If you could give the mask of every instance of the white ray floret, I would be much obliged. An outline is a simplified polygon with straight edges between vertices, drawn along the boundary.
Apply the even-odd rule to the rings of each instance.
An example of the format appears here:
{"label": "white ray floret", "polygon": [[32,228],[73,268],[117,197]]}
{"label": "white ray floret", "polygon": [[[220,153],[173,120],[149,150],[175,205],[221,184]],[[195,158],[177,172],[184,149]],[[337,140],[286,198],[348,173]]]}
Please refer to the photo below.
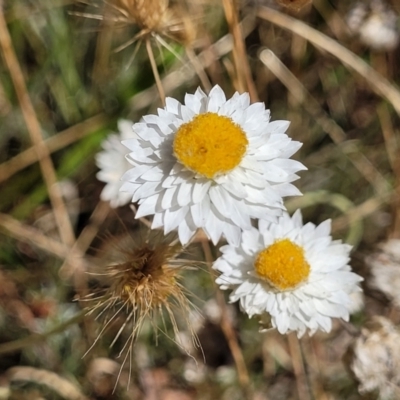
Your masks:
{"label": "white ray floret", "polygon": [[110,134],[101,144],[103,150],[96,155],[96,164],[100,170],[95,177],[106,184],[100,195],[101,200],[110,202],[111,207],[116,208],[131,202],[132,194],[120,191],[122,184],[121,177],[131,166],[125,157],[129,151],[120,141],[136,137],[132,129],[133,122],[126,120],[119,120],[118,125],[119,133]]}
{"label": "white ray floret", "polygon": [[236,93],[227,101],[220,86],[215,86],[208,96],[199,88],[194,95],[186,94],[184,105],[172,98],[167,98],[165,109],[158,109],[158,115],[147,115],[132,127],[138,138],[122,141],[131,150],[127,158],[133,167],[122,177],[125,183],[121,189],[131,193],[133,202],[139,202],[137,218],[154,214],[152,228],[163,227],[165,233],[177,229],[181,243],[186,244],[200,227],[216,245],[222,234],[230,244],[239,244],[242,230],[251,230],[251,218],[261,218],[272,222],[282,214],[283,207],[282,197],[301,194],[291,183],[298,178],[296,172],[306,169],[300,162],[288,159],[301,147],[301,143],[291,140],[285,133],[289,125],[288,121],[270,121],[270,113],[261,102],[250,105],[249,95]]}
{"label": "white ray floret", "polygon": [[292,218],[286,213],[280,218],[278,224],[259,221],[259,229],[253,228],[243,233],[239,248],[228,245],[221,247],[222,256],[215,261],[213,268],[220,272],[217,282],[222,289],[231,289],[230,302],[239,301],[242,310],[251,317],[257,315],[270,320],[271,325],[283,334],[295,330],[300,338],[308,329],[311,335],[318,330],[330,332],[332,323],[331,318],[340,318],[348,320],[352,305],[351,295],[360,290],[359,282],[363,279],[351,271],[348,264],[351,246],[332,239],[330,235],[331,226],[330,219],[317,226],[311,223],[303,225],[301,213],[298,209]]}

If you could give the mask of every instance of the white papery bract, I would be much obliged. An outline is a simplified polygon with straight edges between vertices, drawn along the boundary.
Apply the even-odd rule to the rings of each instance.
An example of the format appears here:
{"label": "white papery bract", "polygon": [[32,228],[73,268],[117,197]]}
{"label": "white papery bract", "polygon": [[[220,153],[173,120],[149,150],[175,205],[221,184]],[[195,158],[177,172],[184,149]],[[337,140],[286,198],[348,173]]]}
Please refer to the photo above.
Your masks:
{"label": "white papery bract", "polygon": [[118,121],[119,134],[110,134],[101,144],[103,150],[96,155],[96,164],[100,170],[95,177],[106,184],[100,195],[101,200],[110,202],[111,207],[116,208],[124,205],[130,202],[132,194],[120,191],[122,184],[121,178],[126,171],[132,167],[125,157],[129,151],[120,141],[136,137],[132,129],[133,122],[125,120]]}
{"label": "white papery bract", "polygon": [[187,244],[198,228],[202,228],[208,237],[216,244],[222,235],[232,244],[239,244],[242,230],[251,230],[251,218],[259,218],[274,222],[284,209],[282,197],[301,193],[290,183],[298,178],[296,172],[306,169],[300,162],[288,159],[301,147],[301,143],[292,140],[284,133],[290,125],[288,121],[270,122],[270,113],[261,102],[250,105],[249,95],[236,93],[227,101],[220,86],[215,86],[208,96],[199,88],[194,95],[186,94],[184,105],[172,98],[167,98],[165,109],[158,109],[158,115],[148,115],[132,126],[138,138],[122,142],[131,150],[127,158],[133,167],[122,177],[125,183],[121,189],[132,193],[132,201],[140,204],[135,218],[154,215],[152,228],[164,228],[165,234],[177,228],[181,244]]}
{"label": "white papery bract", "polygon": [[[259,221],[259,229],[253,228],[243,233],[240,246],[236,247],[229,245],[221,247],[222,256],[215,261],[213,268],[222,273],[216,281],[222,289],[233,289],[230,295],[230,302],[239,301],[242,310],[250,316],[257,315],[270,318],[271,325],[283,334],[295,330],[300,338],[308,329],[311,335],[319,329],[326,332],[331,331],[331,317],[348,320],[352,304],[351,295],[360,290],[358,283],[363,279],[351,271],[348,264],[351,247],[338,241],[333,241],[330,235],[331,224],[329,219],[317,226],[311,223],[303,225],[301,213],[298,209],[292,218],[285,212],[277,224]],[[261,263],[259,258],[265,253],[267,254]],[[265,270],[260,275],[260,263]]]}

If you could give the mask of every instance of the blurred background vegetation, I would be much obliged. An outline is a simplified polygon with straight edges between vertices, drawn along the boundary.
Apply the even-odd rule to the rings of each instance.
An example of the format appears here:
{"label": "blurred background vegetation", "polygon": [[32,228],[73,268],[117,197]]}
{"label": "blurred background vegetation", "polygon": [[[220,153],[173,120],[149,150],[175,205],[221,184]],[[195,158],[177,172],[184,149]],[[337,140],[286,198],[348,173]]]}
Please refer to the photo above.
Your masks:
{"label": "blurred background vegetation", "polygon": [[[383,239],[400,237],[399,79],[400,59],[398,37],[400,4],[395,0],[389,3],[316,0],[281,1],[245,0],[236,2],[199,0],[151,1],[142,6],[146,16],[128,12],[136,1],[109,1],[16,0],[4,2],[0,25],[2,58],[0,74],[0,399],[270,399],[374,399],[377,395],[362,396],[342,357],[360,326],[371,315],[386,315],[399,324],[400,315],[383,294],[368,286],[369,272],[363,260]],[[289,136],[304,143],[296,157],[310,169],[296,184],[305,196],[287,201],[287,209],[303,208],[304,219],[317,223],[332,217],[334,236],[354,244],[352,267],[365,278],[365,308],[354,316],[350,325],[335,322],[333,332],[299,340],[294,336],[283,337],[275,332],[259,333],[257,323],[238,313],[235,305],[224,309],[237,335],[249,373],[251,394],[242,392],[230,350],[220,326],[221,312],[210,274],[206,271],[185,281],[204,316],[203,323],[193,320],[204,351],[191,358],[172,341],[160,334],[157,346],[151,326],[145,326],[135,348],[131,383],[127,389],[129,362],[121,371],[118,355],[124,338],[111,349],[107,348],[116,332],[108,334],[83,358],[96,337],[100,324],[81,313],[85,303],[77,301],[92,285],[87,265],[101,265],[114,243],[105,239],[110,233],[117,242],[127,229],[134,232],[140,228],[128,206],[114,211],[98,200],[103,184],[96,180],[95,155],[109,132],[117,131],[117,121],[122,118],[134,121],[162,106],[145,42],[149,39],[165,93],[180,100],[199,86],[220,85],[229,96],[236,90],[249,90],[253,101],[263,101],[271,111],[272,119],[290,119]],[[368,19],[383,21],[377,31],[368,32]],[[190,255],[204,261],[201,247],[193,245]],[[237,12],[241,27],[229,15],[229,2]],[[149,25],[146,21],[161,11],[167,15]],[[60,198],[63,198],[72,229],[68,225]],[[112,392],[120,370],[119,385]]]}

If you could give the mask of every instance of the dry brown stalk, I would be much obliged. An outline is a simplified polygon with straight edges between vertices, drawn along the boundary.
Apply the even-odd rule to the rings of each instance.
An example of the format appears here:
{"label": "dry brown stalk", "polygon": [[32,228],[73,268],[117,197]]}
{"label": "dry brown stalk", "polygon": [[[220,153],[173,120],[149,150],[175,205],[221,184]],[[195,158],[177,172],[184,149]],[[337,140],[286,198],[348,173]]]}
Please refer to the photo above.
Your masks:
{"label": "dry brown stalk", "polygon": [[7,370],[7,376],[10,381],[12,386],[14,382],[25,382],[23,383],[31,382],[45,387],[58,395],[67,400],[90,400],[85,396],[83,395],[79,388],[66,379],[53,372],[47,370],[24,366],[17,366]]}
{"label": "dry brown stalk", "polygon": [[393,197],[393,203],[392,207],[394,215],[394,222],[391,237],[400,238],[400,159],[399,154],[400,148],[398,139],[395,135],[399,133],[395,131],[391,120],[390,113],[386,104],[381,104],[377,109],[378,117],[380,121],[381,127],[389,162],[396,179],[396,191],[397,195]]}
{"label": "dry brown stalk", "polygon": [[304,38],[316,46],[331,54],[337,58],[351,69],[355,71],[365,79],[375,93],[387,99],[392,105],[400,116],[400,91],[391,83],[358,56],[334,40],[315,29],[309,26],[303,22],[289,16],[267,7],[258,7],[257,15],[261,18],[290,31]]}
{"label": "dry brown stalk", "polygon": [[80,235],[77,239],[68,256],[64,261],[64,262],[60,269],[60,275],[65,278],[73,275],[76,270],[82,267],[82,262],[76,262],[77,259],[82,259],[93,240],[96,236],[101,225],[107,217],[110,210],[109,202],[99,202],[91,215],[89,222],[82,231]]}
{"label": "dry brown stalk", "polygon": [[[45,140],[44,143],[47,147],[49,153],[55,152],[79,140],[92,133],[103,125],[108,120],[104,114],[99,114],[73,126]],[[21,170],[38,161],[38,154],[34,145],[33,146],[18,154],[18,155],[0,165],[0,183],[8,179]]]}
{"label": "dry brown stalk", "polygon": [[160,77],[155,59],[149,37],[145,41],[147,53],[149,58],[154,78],[155,78],[156,86],[163,106],[165,106],[165,94]]}
{"label": "dry brown stalk", "polygon": [[350,225],[355,221],[363,219],[372,214],[382,207],[382,205],[391,201],[397,196],[396,192],[391,192],[379,197],[379,196],[374,197],[369,199],[358,205],[352,208],[343,215],[333,220],[332,227],[332,234],[336,231],[344,229]]}
{"label": "dry brown stalk", "polygon": [[0,46],[12,80],[20,105],[23,116],[30,136],[35,148],[40,165],[43,177],[47,188],[60,235],[64,243],[68,245],[72,245],[75,239],[71,222],[69,218],[67,210],[63,200],[61,190],[57,183],[57,176],[47,147],[43,141],[40,124],[30,99],[20,65],[16,56],[8,29],[4,16],[3,9],[4,8],[0,7]]}
{"label": "dry brown stalk", "polygon": [[311,400],[310,389],[308,385],[306,373],[304,366],[303,357],[301,351],[299,340],[294,333],[290,333],[292,334],[287,335],[289,347],[290,352],[293,366],[293,370],[296,377],[296,382],[298,394],[298,398],[302,400]]}
{"label": "dry brown stalk", "polygon": [[67,257],[69,253],[69,248],[63,244],[42,234],[39,230],[24,224],[6,214],[0,213],[0,226],[8,231],[11,235],[13,237],[18,240],[30,242],[39,248],[45,251],[54,255],[59,258],[63,259]]}
{"label": "dry brown stalk", "polygon": [[[249,375],[242,351],[238,342],[236,334],[229,317],[226,303],[223,294],[215,283],[213,278],[213,282],[215,289],[215,294],[217,302],[221,312],[221,320],[220,325],[226,339],[234,360],[238,375],[240,386],[241,386],[245,399],[251,400],[250,382]],[[210,247],[209,241],[206,238],[201,242],[206,261],[210,269],[210,273],[214,278],[214,272],[211,268],[212,263],[214,261]]]}
{"label": "dry brown stalk", "polygon": [[41,334],[33,334],[24,338],[13,341],[0,344],[0,355],[14,352],[24,348],[28,347],[46,340],[50,336],[55,334],[64,332],[66,328],[81,321],[85,317],[85,312],[82,311],[68,320],[46,332]]}
{"label": "dry brown stalk", "polygon": [[271,50],[265,49],[260,52],[259,57],[265,66],[283,83],[294,98],[303,106],[330,137],[342,152],[346,156],[359,172],[374,188],[379,195],[383,195],[389,191],[391,186],[384,176],[380,173],[368,159],[353,142],[346,143],[346,134],[342,128],[323,109],[318,102],[307,90],[304,86],[291,72]]}
{"label": "dry brown stalk", "polygon": [[236,89],[241,93],[248,91],[252,102],[258,101],[258,94],[252,77],[245,46],[244,39],[240,26],[237,5],[235,0],[222,0],[226,18],[233,40],[233,55],[236,73],[236,79],[238,87]]}
{"label": "dry brown stalk", "polygon": [[[229,53],[233,48],[233,41],[231,35],[226,35],[221,38],[208,49],[199,54],[197,57],[203,68],[209,68],[215,60],[215,57],[219,58]],[[162,86],[167,93],[171,92],[180,86],[194,78],[195,74],[195,70],[184,66],[183,68],[180,66],[171,72],[162,79]],[[156,86],[153,86],[148,89],[132,97],[129,104],[132,109],[136,111],[143,109],[153,104],[154,98],[157,94],[157,90]],[[250,34],[254,30],[255,24],[254,18],[246,17],[240,24],[244,37]]]}

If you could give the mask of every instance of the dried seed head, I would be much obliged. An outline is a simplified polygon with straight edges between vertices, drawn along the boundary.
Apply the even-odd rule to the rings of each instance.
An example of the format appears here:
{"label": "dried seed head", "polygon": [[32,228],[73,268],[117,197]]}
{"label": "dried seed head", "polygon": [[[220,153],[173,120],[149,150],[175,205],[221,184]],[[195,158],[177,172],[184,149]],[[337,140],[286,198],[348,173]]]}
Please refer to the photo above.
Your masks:
{"label": "dried seed head", "polygon": [[351,351],[352,352],[350,366],[351,369],[360,383],[359,390],[362,394],[367,392],[378,391],[380,399],[398,399],[400,394],[400,333],[390,321],[383,317],[374,317],[372,321],[364,326],[361,331],[361,335],[354,341]]}
{"label": "dried seed head", "polygon": [[98,275],[105,278],[108,283],[108,287],[97,292],[85,299],[95,302],[87,308],[88,314],[97,313],[97,319],[101,319],[103,326],[96,340],[91,347],[98,341],[102,334],[114,325],[118,325],[118,329],[111,346],[124,334],[128,333],[128,338],[120,354],[125,353],[122,366],[131,354],[133,345],[145,320],[149,320],[154,329],[156,336],[160,330],[165,334],[168,330],[167,323],[169,322],[176,338],[179,332],[179,324],[181,320],[191,333],[193,341],[197,347],[198,342],[189,320],[189,313],[192,305],[188,297],[188,293],[180,282],[182,269],[187,268],[189,261],[177,259],[183,250],[177,241],[172,241],[170,236],[163,239],[160,235],[149,233],[148,238],[137,243],[130,238],[126,243],[119,243],[119,248],[113,257],[118,257],[114,262],[108,265],[103,273]]}
{"label": "dried seed head", "polygon": [[398,17],[386,2],[381,0],[372,0],[365,2],[358,2],[351,8],[346,17],[347,24],[350,30],[353,35],[358,35],[361,42],[376,51],[390,51],[395,49],[399,43],[400,37],[398,26]]}
{"label": "dried seed head", "polygon": [[193,25],[182,8],[177,6],[171,6],[168,0],[112,0],[108,9],[113,14],[110,16],[105,14],[105,18],[122,24],[131,25],[135,25],[141,30],[136,36],[137,39],[144,38],[149,35],[160,37],[166,37],[181,43],[188,44],[193,38]]}
{"label": "dried seed head", "polygon": [[169,11],[168,6],[169,0],[113,0],[112,4],[114,5],[129,22],[137,24],[141,29],[150,31],[157,31],[162,23],[165,16]]}
{"label": "dried seed head", "polygon": [[298,12],[303,8],[306,6],[310,5],[312,2],[312,0],[277,0],[277,3],[291,10]]}

